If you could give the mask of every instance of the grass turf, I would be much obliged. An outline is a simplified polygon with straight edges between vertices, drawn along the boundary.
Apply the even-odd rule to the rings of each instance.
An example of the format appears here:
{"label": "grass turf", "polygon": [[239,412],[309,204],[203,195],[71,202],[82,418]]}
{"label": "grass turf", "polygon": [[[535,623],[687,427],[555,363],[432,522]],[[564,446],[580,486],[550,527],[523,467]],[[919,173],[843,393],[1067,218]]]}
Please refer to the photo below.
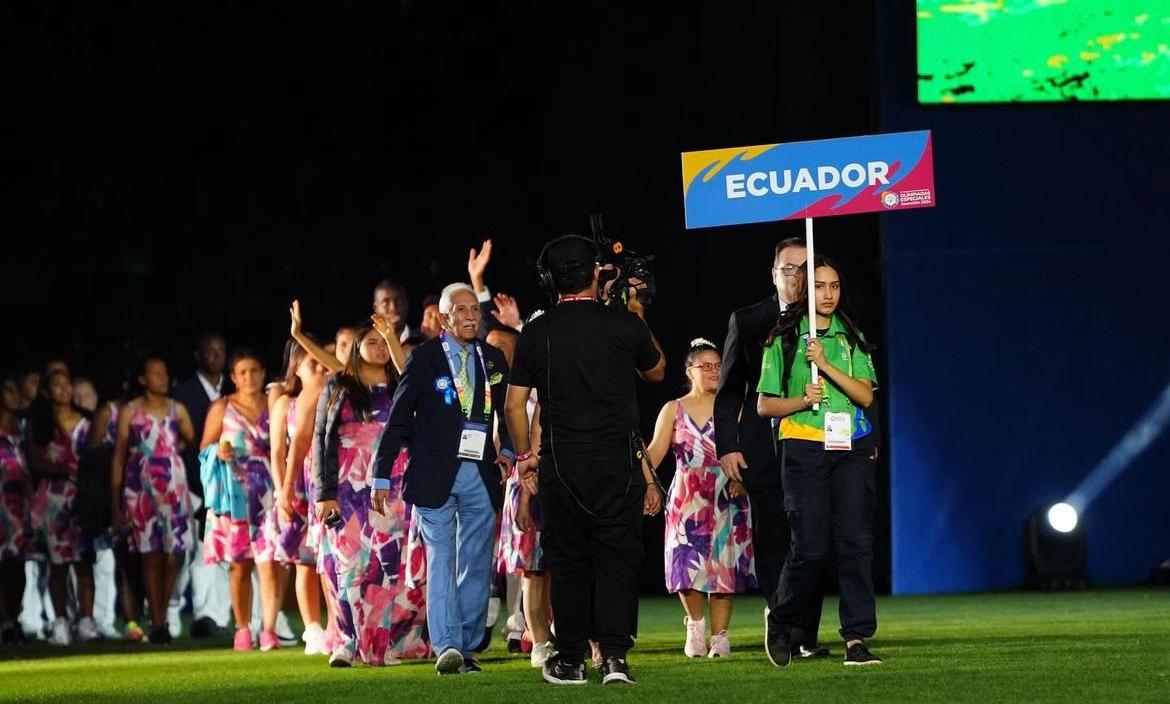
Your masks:
{"label": "grass turf", "polygon": [[525,659],[507,655],[498,637],[484,657],[482,675],[438,677],[431,662],[412,662],[393,667],[329,670],[323,657],[308,658],[295,648],[269,653],[235,654],[226,638],[212,643],[182,639],[167,648],[107,643],[59,649],[41,643],[0,650],[0,702],[265,702],[359,702],[383,700],[414,703],[507,702],[511,704],[574,701],[754,702],[767,700],[825,702],[929,701],[933,702],[1170,701],[1170,591],[1150,588],[1051,594],[1017,593],[878,599],[879,633],[870,643],[886,664],[868,668],[844,668],[841,646],[835,635],[836,601],[827,600],[821,640],[834,650],[830,661],[796,662],[784,671],[771,667],[762,651],[762,601],[755,597],[739,599],[731,629],[733,657],[723,661],[691,660],[682,656],[682,609],[674,598],[643,598],[641,605],[641,635],[629,658],[639,684],[631,688],[597,686],[595,677],[585,688],[546,685]]}

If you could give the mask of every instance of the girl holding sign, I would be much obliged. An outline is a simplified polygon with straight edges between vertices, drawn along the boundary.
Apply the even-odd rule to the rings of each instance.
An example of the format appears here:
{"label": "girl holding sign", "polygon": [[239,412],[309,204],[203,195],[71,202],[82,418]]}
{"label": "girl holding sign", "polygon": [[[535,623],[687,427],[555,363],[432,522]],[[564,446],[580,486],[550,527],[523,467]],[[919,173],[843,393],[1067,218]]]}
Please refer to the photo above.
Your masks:
{"label": "girl holding sign", "polygon": [[[791,530],[791,547],[780,578],[780,586],[766,622],[766,652],[775,666],[787,666],[803,636],[797,615],[807,612],[809,600],[816,598],[822,568],[834,554],[839,581],[841,634],[846,646],[845,665],[869,665],[882,663],[863,644],[877,630],[872,570],[876,445],[872,422],[865,413],[874,401],[875,376],[868,343],[852,321],[839,307],[844,289],[839,267],[825,256],[815,257],[816,335],[810,339],[807,299],[784,310],[766,344],[760,373],[758,411],[761,417],[779,419],[779,438],[784,444],[782,475]],[[809,363],[814,363],[822,376],[814,382]]]}

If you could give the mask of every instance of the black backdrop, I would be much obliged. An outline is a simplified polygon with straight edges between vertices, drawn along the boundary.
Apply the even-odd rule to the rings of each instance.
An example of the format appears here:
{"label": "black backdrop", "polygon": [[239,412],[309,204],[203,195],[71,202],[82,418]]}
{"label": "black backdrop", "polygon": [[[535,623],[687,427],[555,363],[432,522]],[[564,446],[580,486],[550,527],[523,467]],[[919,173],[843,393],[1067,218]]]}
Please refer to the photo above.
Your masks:
{"label": "black backdrop", "polygon": [[[213,329],[264,352],[275,367],[287,328],[287,301],[302,299],[308,327],[323,336],[369,312],[372,283],[388,275],[405,282],[417,320],[422,297],[465,275],[467,249],[489,235],[497,246],[488,284],[518,296],[525,312],[543,304],[531,265],[543,240],[565,231],[587,231],[587,213],[603,211],[612,235],[657,258],[660,297],[648,318],[671,358],[668,380],[642,394],[646,432],[662,402],[681,393],[683,349],[692,336],[721,340],[730,310],[769,295],[770,248],[780,237],[803,233],[801,222],[688,232],[682,228],[680,151],[862,134],[876,125],[873,11],[868,3],[841,1],[818,3],[625,3],[536,9],[524,3],[339,3],[313,13],[273,3],[215,11],[198,4],[137,7],[49,4],[32,11],[6,7],[3,25],[13,54],[3,136],[6,167],[4,194],[5,368],[35,367],[51,356],[64,356],[82,373],[109,379],[144,348],[164,353],[178,377],[190,373],[190,343],[197,331]],[[874,215],[820,220],[817,245],[842,261],[871,339],[883,340],[878,220]],[[661,585],[661,520],[650,524],[645,585]],[[888,525],[879,528],[878,583],[888,585]]]}

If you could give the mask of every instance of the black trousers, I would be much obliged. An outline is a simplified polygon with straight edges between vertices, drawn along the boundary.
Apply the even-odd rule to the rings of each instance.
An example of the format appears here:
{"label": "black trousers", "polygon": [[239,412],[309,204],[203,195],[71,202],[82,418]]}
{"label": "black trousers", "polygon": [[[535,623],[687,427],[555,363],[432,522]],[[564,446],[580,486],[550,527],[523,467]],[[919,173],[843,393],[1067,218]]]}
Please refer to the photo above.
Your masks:
{"label": "black trousers", "polygon": [[624,657],[632,646],[637,622],[639,568],[644,554],[641,529],[645,482],[638,467],[631,467],[630,451],[625,447],[610,451],[585,453],[557,447],[557,463],[542,457],[539,476],[542,519],[541,545],[551,577],[551,605],[555,620],[557,651],[569,662],[583,662],[590,638],[599,642],[604,656]]}
{"label": "black trousers", "polygon": [[855,442],[851,451],[826,451],[819,441],[784,440],[783,469],[785,504],[790,523],[792,543],[773,602],[771,619],[797,643],[805,641],[803,631],[813,600],[821,600],[821,577],[832,556],[838,573],[840,634],[845,641],[873,636],[877,625],[872,571],[873,553],[873,524],[876,505],[875,452],[876,441],[870,436]]}

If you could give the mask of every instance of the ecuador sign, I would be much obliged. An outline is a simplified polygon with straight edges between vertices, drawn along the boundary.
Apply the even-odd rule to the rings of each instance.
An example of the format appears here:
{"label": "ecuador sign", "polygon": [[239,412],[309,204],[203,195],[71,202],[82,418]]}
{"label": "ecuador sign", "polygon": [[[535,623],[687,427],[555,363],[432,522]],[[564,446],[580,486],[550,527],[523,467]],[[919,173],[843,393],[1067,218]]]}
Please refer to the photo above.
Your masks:
{"label": "ecuador sign", "polygon": [[918,131],[813,141],[710,150],[682,153],[682,166],[686,228],[694,228],[927,207],[935,205],[930,131]]}

